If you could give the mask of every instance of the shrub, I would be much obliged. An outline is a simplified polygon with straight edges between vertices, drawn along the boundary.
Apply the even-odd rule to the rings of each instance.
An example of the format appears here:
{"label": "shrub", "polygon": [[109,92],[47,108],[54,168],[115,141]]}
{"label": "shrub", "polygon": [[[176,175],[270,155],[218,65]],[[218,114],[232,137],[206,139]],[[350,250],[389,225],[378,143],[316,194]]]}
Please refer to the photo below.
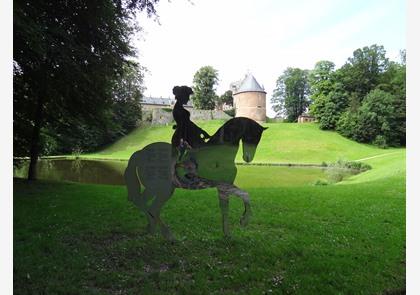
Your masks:
{"label": "shrub", "polygon": [[337,123],[337,129],[336,127],[337,132],[344,136],[349,138],[354,139],[353,134],[354,136],[354,131],[357,127],[358,124],[357,121],[358,118],[356,112],[346,111],[340,117]]}
{"label": "shrub", "polygon": [[373,142],[374,145],[384,149],[388,147],[387,142],[385,137],[381,135],[377,135],[374,141]]}
{"label": "shrub", "polygon": [[337,161],[336,165],[342,168],[347,169],[354,170],[358,170],[357,173],[358,173],[371,169],[371,166],[365,163],[360,162],[356,161],[348,161],[340,160],[338,161]]}
{"label": "shrub", "polygon": [[336,183],[342,181],[346,175],[346,170],[340,167],[335,166],[331,166],[333,167],[330,167],[326,170],[327,176],[328,181],[331,183]]}
{"label": "shrub", "polygon": [[360,108],[356,111],[347,111],[342,114],[337,124],[337,131],[344,136],[355,140],[359,142],[373,143],[379,146],[396,146],[404,144],[405,132],[405,111],[403,107],[403,101],[396,96],[392,94],[379,89],[375,89],[368,93],[364,99]]}
{"label": "shrub", "polygon": [[323,106],[322,111],[318,118],[320,125],[320,129],[335,129],[338,121],[339,121],[341,115],[348,105],[348,100],[349,100],[348,96],[344,93],[339,91],[331,91],[325,98],[323,102]]}
{"label": "shrub", "polygon": [[371,169],[371,166],[365,163],[353,161],[346,161],[341,159],[336,162],[328,164],[328,168],[326,169],[327,179],[332,183],[336,183],[342,181],[346,176],[350,175],[354,175]]}
{"label": "shrub", "polygon": [[59,150],[59,146],[57,141],[57,137],[48,130],[48,128],[41,128],[40,136],[42,149],[42,155],[50,155],[55,154]]}

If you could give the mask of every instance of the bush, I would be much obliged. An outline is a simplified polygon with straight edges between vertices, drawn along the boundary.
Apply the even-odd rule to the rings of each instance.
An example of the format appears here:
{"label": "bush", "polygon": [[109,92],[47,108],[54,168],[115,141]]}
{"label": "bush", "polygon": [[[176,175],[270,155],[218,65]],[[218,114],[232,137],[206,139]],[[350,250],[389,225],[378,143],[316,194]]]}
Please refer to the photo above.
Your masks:
{"label": "bush", "polygon": [[337,131],[344,136],[355,140],[359,142],[373,143],[383,147],[388,146],[397,146],[404,143],[405,133],[405,114],[400,99],[392,94],[376,88],[367,94],[358,110],[354,112],[348,111],[342,114],[337,124]]}
{"label": "bush", "polygon": [[[325,130],[329,129],[334,130],[339,120],[341,115],[348,105],[348,100],[349,100],[348,96],[344,93],[339,91],[332,91],[326,96],[322,102],[322,109],[318,110],[319,113],[317,117],[320,124],[320,128]],[[321,108],[321,105],[318,107]]]}
{"label": "bush", "polygon": [[49,131],[48,128],[41,128],[40,135],[41,144],[42,148],[41,154],[44,155],[51,155],[56,153],[59,149],[58,143],[56,137],[56,136]]}
{"label": "bush", "polygon": [[357,121],[357,116],[356,112],[346,111],[340,117],[337,123],[337,129],[336,127],[337,132],[344,136],[349,138],[354,139],[353,136],[358,124]]}
{"label": "bush", "polygon": [[365,163],[364,163],[357,161],[346,161],[341,159],[334,163],[331,163],[327,166],[332,167],[339,167],[345,169],[356,170],[365,171],[371,169],[371,166]]}
{"label": "bush", "polygon": [[371,169],[371,166],[365,163],[353,161],[346,161],[341,159],[336,162],[328,164],[328,168],[326,170],[328,180],[332,183],[336,183],[342,181],[346,176],[350,175],[354,175]]}
{"label": "bush", "polygon": [[387,148],[387,143],[385,137],[381,135],[377,135],[374,141],[373,142],[374,145],[384,149]]}
{"label": "bush", "polygon": [[326,170],[327,178],[330,183],[336,183],[342,181],[347,174],[345,169],[335,166],[331,166],[333,167],[330,167]]}

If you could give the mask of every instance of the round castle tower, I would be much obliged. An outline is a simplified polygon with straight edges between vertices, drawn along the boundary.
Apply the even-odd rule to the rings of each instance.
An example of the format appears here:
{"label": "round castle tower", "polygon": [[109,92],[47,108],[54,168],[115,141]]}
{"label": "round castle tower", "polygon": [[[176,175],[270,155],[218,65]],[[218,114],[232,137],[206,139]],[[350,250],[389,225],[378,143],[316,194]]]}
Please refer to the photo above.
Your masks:
{"label": "round castle tower", "polygon": [[231,83],[231,87],[233,94],[233,104],[236,111],[235,117],[247,117],[256,121],[259,123],[262,123],[266,121],[266,93],[262,87],[258,83],[252,74],[249,73],[243,80],[235,83]]}

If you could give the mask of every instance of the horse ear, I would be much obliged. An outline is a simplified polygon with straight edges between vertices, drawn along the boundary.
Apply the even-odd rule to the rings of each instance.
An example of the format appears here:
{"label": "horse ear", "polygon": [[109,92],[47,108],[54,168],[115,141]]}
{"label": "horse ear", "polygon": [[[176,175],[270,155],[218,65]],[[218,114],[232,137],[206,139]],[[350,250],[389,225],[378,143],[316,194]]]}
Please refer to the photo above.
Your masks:
{"label": "horse ear", "polygon": [[263,127],[263,131],[268,129],[268,127]]}

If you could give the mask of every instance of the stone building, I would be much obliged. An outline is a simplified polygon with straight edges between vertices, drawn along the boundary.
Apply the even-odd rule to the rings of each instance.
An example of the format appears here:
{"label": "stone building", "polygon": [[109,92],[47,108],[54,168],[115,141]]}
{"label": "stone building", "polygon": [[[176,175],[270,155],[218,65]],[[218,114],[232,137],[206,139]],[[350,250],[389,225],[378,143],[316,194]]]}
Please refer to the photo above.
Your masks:
{"label": "stone building", "polygon": [[266,121],[266,93],[263,87],[260,86],[252,74],[248,73],[243,80],[231,83],[230,87],[233,93],[234,102],[233,102],[236,113],[235,114],[236,117],[247,117],[256,121],[259,123],[262,123]]}
{"label": "stone building", "polygon": [[[176,101],[170,98],[143,97],[140,103],[142,107],[142,121],[147,122],[153,125],[166,125],[174,123],[173,119],[172,110]],[[193,108],[192,102],[191,100],[183,107],[190,111],[190,119],[194,121],[206,121],[210,120],[217,119],[227,120],[231,118],[221,110],[198,110]]]}
{"label": "stone building", "polygon": [[298,118],[298,123],[314,122],[315,120],[315,118],[314,117],[309,115],[310,114],[301,114]]}
{"label": "stone building", "polygon": [[[153,97],[143,97],[141,101],[140,102],[141,105],[143,110],[149,110],[167,108],[173,108],[174,104],[175,104],[175,100],[170,98],[165,98],[159,97],[161,98]],[[192,109],[193,107],[192,102],[190,99],[189,101],[184,107],[188,109]]]}

